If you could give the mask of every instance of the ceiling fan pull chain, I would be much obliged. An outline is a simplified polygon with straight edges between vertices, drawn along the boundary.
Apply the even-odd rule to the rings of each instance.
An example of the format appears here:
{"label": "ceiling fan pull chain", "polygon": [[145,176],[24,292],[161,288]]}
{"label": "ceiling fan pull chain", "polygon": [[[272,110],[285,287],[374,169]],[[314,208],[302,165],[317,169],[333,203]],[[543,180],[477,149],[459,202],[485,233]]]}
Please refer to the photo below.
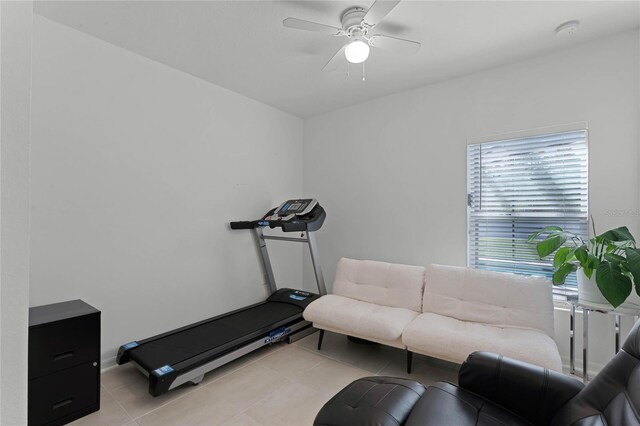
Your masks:
{"label": "ceiling fan pull chain", "polygon": [[366,81],[365,74],[365,62],[367,61],[363,61],[362,64],[362,80],[363,82]]}

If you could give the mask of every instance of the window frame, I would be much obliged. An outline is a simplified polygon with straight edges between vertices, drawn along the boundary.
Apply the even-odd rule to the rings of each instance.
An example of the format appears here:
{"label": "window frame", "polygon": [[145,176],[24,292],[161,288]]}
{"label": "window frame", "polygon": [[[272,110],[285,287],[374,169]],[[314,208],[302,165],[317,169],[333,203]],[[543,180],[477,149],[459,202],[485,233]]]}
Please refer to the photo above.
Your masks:
{"label": "window frame", "polygon": [[[467,266],[473,268],[471,244],[475,241],[471,237],[471,223],[472,207],[469,201],[472,194],[471,188],[473,171],[469,166],[469,147],[472,145],[478,145],[492,143],[509,142],[517,139],[532,138],[549,135],[571,132],[584,131],[584,136],[586,151],[587,182],[586,183],[586,238],[592,238],[592,231],[590,225],[590,180],[591,176],[590,157],[590,141],[589,128],[587,122],[580,122],[563,125],[539,128],[535,129],[512,132],[472,138],[468,138],[465,153],[467,212],[466,220],[467,242],[466,246],[467,254]],[[566,300],[567,296],[577,295],[577,285],[566,285],[554,285],[553,288],[554,299]],[[523,272],[523,275],[534,275],[534,274]]]}

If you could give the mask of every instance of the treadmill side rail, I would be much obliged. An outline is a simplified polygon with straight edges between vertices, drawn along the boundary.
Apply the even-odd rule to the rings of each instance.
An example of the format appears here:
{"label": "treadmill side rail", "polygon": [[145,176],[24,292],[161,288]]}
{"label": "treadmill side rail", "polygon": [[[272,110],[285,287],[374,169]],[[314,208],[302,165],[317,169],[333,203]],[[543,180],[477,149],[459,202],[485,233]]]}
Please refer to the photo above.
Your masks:
{"label": "treadmill side rail", "polygon": [[[119,366],[131,361],[129,352],[137,347],[153,341],[161,339],[168,336],[182,332],[196,326],[210,322],[257,306],[262,304],[265,302],[258,302],[258,303],[229,312],[195,323],[188,325],[154,336],[141,340],[125,344],[120,347],[117,354],[116,361]],[[135,342],[135,347],[130,345]]]}
{"label": "treadmill side rail", "polygon": [[275,336],[264,336],[246,345],[226,354],[194,368],[188,361],[183,362],[171,367],[172,371],[165,372],[155,370],[149,374],[149,392],[153,397],[158,396],[186,383],[193,382],[201,376],[234,360],[260,348],[281,341],[298,332],[311,327],[311,323],[306,321],[300,321],[296,323],[285,327],[283,331]]}

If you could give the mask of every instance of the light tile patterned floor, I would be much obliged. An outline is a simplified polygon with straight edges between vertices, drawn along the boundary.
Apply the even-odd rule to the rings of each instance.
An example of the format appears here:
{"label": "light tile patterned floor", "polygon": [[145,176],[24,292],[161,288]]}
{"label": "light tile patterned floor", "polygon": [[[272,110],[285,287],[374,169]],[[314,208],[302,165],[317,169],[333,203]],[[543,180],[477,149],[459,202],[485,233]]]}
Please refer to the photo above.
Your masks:
{"label": "light tile patterned floor", "polygon": [[405,351],[379,345],[350,342],[345,336],[326,332],[321,352],[316,349],[318,334],[316,333],[290,345],[280,343],[264,348],[209,373],[199,386],[186,385],[154,399],[147,391],[148,380],[130,365],[116,367],[102,374],[101,410],[71,424],[96,426],[107,425],[177,425],[181,426],[202,425],[288,425],[297,426],[310,425],[323,404],[346,385],[357,378],[374,375],[409,377],[425,384],[441,381],[456,383],[458,366],[416,355],[413,362],[413,374],[407,375],[405,369]]}

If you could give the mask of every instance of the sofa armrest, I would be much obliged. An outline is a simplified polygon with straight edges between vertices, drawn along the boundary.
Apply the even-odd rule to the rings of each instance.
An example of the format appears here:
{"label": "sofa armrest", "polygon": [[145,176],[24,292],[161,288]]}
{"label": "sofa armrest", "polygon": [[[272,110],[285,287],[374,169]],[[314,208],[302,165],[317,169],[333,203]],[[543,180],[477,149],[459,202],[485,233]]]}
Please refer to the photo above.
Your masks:
{"label": "sofa armrest", "polygon": [[536,425],[548,425],[557,411],[568,401],[583,389],[584,385],[577,380],[563,374],[521,361],[488,352],[473,352],[463,364],[459,373],[459,386],[509,410]]}

